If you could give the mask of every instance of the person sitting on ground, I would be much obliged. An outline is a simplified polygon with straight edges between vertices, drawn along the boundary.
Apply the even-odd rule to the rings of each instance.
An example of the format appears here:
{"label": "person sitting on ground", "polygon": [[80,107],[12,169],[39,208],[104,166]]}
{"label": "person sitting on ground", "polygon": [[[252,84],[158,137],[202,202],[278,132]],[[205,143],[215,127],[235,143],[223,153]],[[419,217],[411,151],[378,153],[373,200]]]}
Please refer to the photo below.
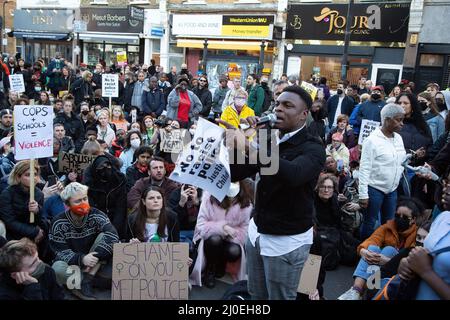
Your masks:
{"label": "person sitting on ground", "polygon": [[370,275],[369,266],[383,266],[403,248],[413,247],[415,245],[417,228],[415,221],[421,214],[421,208],[412,199],[406,198],[398,201],[394,220],[389,220],[378,228],[370,237],[360,244],[357,250],[361,258],[354,272],[354,285],[337,299],[341,300],[361,300],[365,290],[366,282]]}
{"label": "person sitting on ground", "polygon": [[[116,230],[106,215],[99,210],[90,206],[88,200],[88,187],[77,182],[73,182],[67,186],[61,194],[61,197],[69,209],[55,218],[52,223],[49,235],[50,246],[55,255],[55,259],[52,267],[55,271],[57,280],[60,285],[66,285],[70,275],[67,271],[70,265],[75,265],[82,268],[82,273],[81,288],[72,290],[76,296],[82,299],[95,300],[95,297],[92,291],[93,280],[97,273],[104,278],[112,279],[112,268],[103,265],[112,262],[113,245],[119,242],[119,238]],[[104,266],[103,270],[99,270]]]}
{"label": "person sitting on ground", "polygon": [[12,240],[0,248],[0,300],[64,300],[64,295],[63,290],[56,280],[56,276],[54,270],[49,266],[40,260],[36,244],[27,238],[23,238],[19,240]]}
{"label": "person sitting on ground", "polygon": [[343,169],[347,169],[349,165],[349,159],[350,157],[349,150],[345,145],[343,142],[344,137],[342,133],[337,132],[332,135],[332,139],[331,144],[328,145],[326,149],[326,154],[331,156],[337,161],[338,165],[338,171],[341,171]]}
{"label": "person sitting on ground", "polygon": [[153,150],[148,146],[141,146],[135,151],[133,159],[133,164],[127,168],[126,172],[127,186],[127,191],[128,193],[131,189],[139,179],[145,178],[149,176],[149,162],[153,154]]}
{"label": "person sitting on ground", "polygon": [[135,159],[134,155],[136,150],[142,145],[142,139],[141,135],[139,131],[132,130],[127,133],[125,138],[124,149],[121,153],[119,157],[122,161],[122,166],[120,170],[124,175],[127,170],[133,163]]}
{"label": "person sitting on ground", "polygon": [[[241,119],[244,119],[250,116],[255,116],[254,110],[249,107],[246,102],[247,102],[248,95],[246,91],[242,90],[238,90],[235,94],[234,100],[233,104],[226,107],[221,116],[221,119],[232,125],[238,129],[240,122]],[[221,127],[225,128],[222,124]]]}
{"label": "person sitting on ground", "polygon": [[354,133],[352,129],[349,125],[349,118],[346,114],[342,114],[338,116],[337,121],[337,126],[331,129],[331,130],[328,135],[327,140],[327,144],[331,144],[333,134],[337,132],[341,133],[343,136],[343,142],[348,149],[350,149],[357,145],[357,140]]}

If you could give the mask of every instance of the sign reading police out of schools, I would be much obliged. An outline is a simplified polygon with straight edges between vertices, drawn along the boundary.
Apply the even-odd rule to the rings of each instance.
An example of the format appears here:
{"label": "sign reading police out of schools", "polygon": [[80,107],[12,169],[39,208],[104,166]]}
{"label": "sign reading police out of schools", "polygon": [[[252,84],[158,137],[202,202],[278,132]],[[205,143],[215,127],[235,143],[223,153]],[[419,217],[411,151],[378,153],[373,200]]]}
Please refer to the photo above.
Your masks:
{"label": "sign reading police out of schools", "polygon": [[364,141],[374,130],[380,126],[380,122],[364,119],[361,123],[360,135],[358,140],[358,144],[361,145],[362,145]]}
{"label": "sign reading police out of schools", "polygon": [[102,74],[102,96],[105,97],[118,97],[119,95],[119,83],[118,74]]}
{"label": "sign reading police out of schools", "polygon": [[53,110],[52,106],[38,105],[16,105],[14,108],[14,127],[15,149],[15,159],[18,160],[44,158],[53,156]]}
{"label": "sign reading police out of schools", "polygon": [[189,247],[188,243],[151,243],[124,243],[114,244],[112,285],[111,296],[112,300],[188,300],[188,286],[189,268],[188,264],[189,252]]}
{"label": "sign reading police out of schools", "polygon": [[220,201],[224,199],[230,187],[231,179],[228,157],[228,152],[222,141],[224,129],[200,117],[195,134],[191,143],[184,148],[177,161],[176,166],[169,178],[180,183],[189,184],[193,185],[207,191]]}
{"label": "sign reading police out of schools", "polygon": [[11,91],[19,93],[25,92],[25,86],[24,81],[23,74],[15,74],[13,75],[9,75],[10,89]]}

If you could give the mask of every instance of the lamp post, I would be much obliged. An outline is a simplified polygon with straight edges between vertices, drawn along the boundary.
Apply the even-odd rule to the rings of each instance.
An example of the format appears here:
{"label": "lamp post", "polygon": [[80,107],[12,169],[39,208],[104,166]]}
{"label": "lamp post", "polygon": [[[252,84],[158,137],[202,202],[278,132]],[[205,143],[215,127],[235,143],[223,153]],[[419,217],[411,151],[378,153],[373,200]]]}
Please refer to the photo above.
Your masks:
{"label": "lamp post", "polygon": [[4,37],[6,40],[6,31],[5,33],[6,28],[5,11],[5,5],[8,3],[13,2],[9,0],[4,0],[3,5],[2,18],[3,23],[3,27],[1,31],[1,35],[2,51],[4,54],[5,50],[5,44],[4,46],[3,41]]}
{"label": "lamp post", "polygon": [[351,18],[352,20],[352,12],[351,14],[352,7],[354,0],[349,0],[347,11],[346,26],[344,41],[344,49],[342,58],[341,63],[341,79],[344,80],[348,79],[347,78],[348,64],[348,50],[351,32],[351,28],[350,28],[352,23]]}
{"label": "lamp post", "polygon": [[206,73],[206,63],[208,47],[208,39],[205,39],[203,45],[203,49],[202,66],[202,70],[205,75]]}
{"label": "lamp post", "polygon": [[265,42],[264,39],[261,43],[260,48],[260,53],[258,71],[258,75],[259,77],[263,74],[262,73],[264,66],[264,54],[265,46]]}

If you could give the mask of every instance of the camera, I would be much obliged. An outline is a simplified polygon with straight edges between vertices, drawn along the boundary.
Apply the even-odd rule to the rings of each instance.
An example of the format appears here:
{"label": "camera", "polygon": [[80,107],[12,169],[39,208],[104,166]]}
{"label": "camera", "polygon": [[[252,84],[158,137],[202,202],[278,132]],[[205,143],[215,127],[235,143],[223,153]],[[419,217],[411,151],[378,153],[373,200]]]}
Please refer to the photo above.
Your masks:
{"label": "camera", "polygon": [[158,119],[153,123],[157,126],[163,128],[167,127],[168,123],[167,120],[163,119]]}

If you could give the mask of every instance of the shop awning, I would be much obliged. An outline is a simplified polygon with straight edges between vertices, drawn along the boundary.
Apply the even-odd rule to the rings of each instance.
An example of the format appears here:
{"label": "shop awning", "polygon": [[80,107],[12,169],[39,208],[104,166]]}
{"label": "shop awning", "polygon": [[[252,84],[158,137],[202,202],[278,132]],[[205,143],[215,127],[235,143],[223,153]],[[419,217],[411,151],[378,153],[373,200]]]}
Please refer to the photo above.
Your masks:
{"label": "shop awning", "polygon": [[139,36],[135,34],[121,34],[113,35],[115,34],[93,33],[80,33],[79,35],[79,39],[87,42],[91,41],[92,42],[103,42],[103,41],[111,43],[122,43],[135,44],[139,44]]}
{"label": "shop awning", "polygon": [[71,34],[65,33],[57,33],[37,32],[16,31],[14,31],[13,34],[16,38],[37,39],[58,40],[62,40],[67,39],[70,35]]}
{"label": "shop awning", "polygon": [[[261,42],[259,41],[246,41],[212,40],[208,40],[208,49],[236,50],[240,50],[259,51],[261,47],[260,48]],[[203,49],[204,40],[184,39],[177,39],[177,46],[179,47],[194,48]],[[269,50],[268,49],[268,44],[266,41],[265,51]]]}

